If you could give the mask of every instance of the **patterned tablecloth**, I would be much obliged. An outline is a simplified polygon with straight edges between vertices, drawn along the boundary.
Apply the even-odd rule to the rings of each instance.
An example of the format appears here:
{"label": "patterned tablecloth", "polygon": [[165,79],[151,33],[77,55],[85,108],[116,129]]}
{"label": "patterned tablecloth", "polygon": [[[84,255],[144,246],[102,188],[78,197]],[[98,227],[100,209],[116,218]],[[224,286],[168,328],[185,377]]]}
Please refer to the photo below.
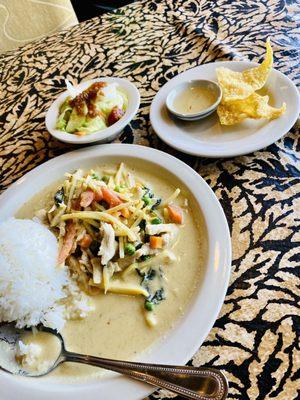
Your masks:
{"label": "patterned tablecloth", "polygon": [[[229,399],[296,399],[299,386],[299,342],[296,335],[299,330],[299,274],[295,273],[299,260],[299,132],[294,128],[278,142],[261,151],[237,158],[212,160],[187,156],[174,151],[159,140],[152,130],[149,120],[149,107],[154,95],[164,83],[175,75],[192,67],[217,60],[261,60],[265,50],[264,45],[267,36],[271,37],[275,55],[275,67],[295,81],[299,78],[299,26],[296,15],[300,10],[295,0],[166,0],[162,1],[143,1],[121,9],[115,13],[88,21],[69,30],[28,45],[16,51],[2,55],[0,59],[0,185],[1,191],[40,163],[73,148],[51,138],[45,129],[44,116],[52,100],[64,90],[64,77],[76,82],[103,76],[117,76],[127,78],[136,84],[141,94],[141,107],[136,117],[120,136],[119,141],[155,147],[175,155],[189,164],[207,181],[219,199],[225,211],[231,231],[233,247],[232,275],[226,299],[220,314],[205,343],[190,362],[194,365],[214,366],[225,371],[230,383]],[[171,396],[163,391],[152,394],[151,399]]]}

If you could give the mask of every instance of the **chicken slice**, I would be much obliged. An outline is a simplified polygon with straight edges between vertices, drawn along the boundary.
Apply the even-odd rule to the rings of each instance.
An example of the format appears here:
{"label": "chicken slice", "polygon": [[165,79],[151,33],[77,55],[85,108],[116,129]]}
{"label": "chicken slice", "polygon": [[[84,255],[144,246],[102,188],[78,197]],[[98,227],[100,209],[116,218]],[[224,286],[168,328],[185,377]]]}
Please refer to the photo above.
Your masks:
{"label": "chicken slice", "polygon": [[106,265],[113,257],[115,253],[116,249],[115,237],[115,233],[113,228],[110,224],[102,222],[101,226],[102,239],[98,255],[101,256],[101,263],[102,265]]}
{"label": "chicken slice", "polygon": [[155,225],[149,224],[146,225],[146,234],[151,235],[155,235],[163,233],[170,233],[174,235],[172,236],[177,236],[179,228],[178,228],[176,224],[169,223],[171,224],[159,224]]}
{"label": "chicken slice", "polygon": [[143,244],[141,248],[136,251],[135,256],[137,259],[141,257],[141,256],[148,255],[153,255],[158,253],[160,251],[157,249],[151,249],[149,244],[147,243],[145,244]]}

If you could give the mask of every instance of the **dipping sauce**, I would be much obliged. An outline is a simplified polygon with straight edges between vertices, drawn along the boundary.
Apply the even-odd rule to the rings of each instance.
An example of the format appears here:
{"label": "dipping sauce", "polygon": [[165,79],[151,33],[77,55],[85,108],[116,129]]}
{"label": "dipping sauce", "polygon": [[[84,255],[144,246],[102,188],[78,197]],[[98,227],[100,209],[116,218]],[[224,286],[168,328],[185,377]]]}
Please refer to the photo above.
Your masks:
{"label": "dipping sauce", "polygon": [[218,96],[216,92],[212,90],[208,87],[201,86],[194,85],[196,86],[190,86],[179,92],[175,97],[173,101],[173,108],[175,112],[182,114],[197,114],[210,107],[217,101]]}

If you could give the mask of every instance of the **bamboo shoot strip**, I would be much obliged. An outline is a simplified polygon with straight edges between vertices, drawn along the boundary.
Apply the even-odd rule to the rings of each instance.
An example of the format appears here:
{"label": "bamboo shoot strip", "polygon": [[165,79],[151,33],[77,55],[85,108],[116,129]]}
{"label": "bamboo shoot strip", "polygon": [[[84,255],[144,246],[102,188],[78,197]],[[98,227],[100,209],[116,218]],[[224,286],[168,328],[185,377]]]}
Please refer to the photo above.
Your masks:
{"label": "bamboo shoot strip", "polygon": [[81,211],[74,213],[66,214],[61,217],[62,220],[75,219],[90,219],[97,220],[114,224],[127,234],[128,238],[132,241],[136,241],[137,237],[135,233],[129,228],[127,226],[111,215],[105,212],[91,211]]}

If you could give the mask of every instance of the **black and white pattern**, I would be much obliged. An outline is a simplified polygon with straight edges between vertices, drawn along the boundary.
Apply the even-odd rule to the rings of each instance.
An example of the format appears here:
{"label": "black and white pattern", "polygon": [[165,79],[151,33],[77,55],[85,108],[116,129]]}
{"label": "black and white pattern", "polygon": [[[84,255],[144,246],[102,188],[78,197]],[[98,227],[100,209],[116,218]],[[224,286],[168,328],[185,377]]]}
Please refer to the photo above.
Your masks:
{"label": "black and white pattern", "polygon": [[[64,90],[64,79],[68,77],[73,83],[102,76],[117,76],[127,78],[136,84],[142,95],[140,111],[135,119],[125,129],[118,141],[156,147],[184,160],[203,176],[215,192],[225,211],[231,230],[233,245],[233,261],[231,283],[221,313],[205,343],[190,362],[194,365],[215,366],[224,370],[230,382],[229,399],[252,400],[274,399],[292,400],[298,398],[299,378],[299,309],[298,305],[300,280],[296,268],[299,264],[299,131],[295,128],[275,144],[262,151],[228,160],[210,160],[183,155],[170,148],[158,139],[151,128],[149,120],[149,106],[158,89],[174,75],[201,64],[218,60],[262,60],[266,38],[270,36],[274,52],[275,66],[295,81],[299,78],[300,28],[296,14],[300,7],[296,0],[166,0],[138,2],[103,17],[90,20],[70,30],[46,38],[0,57],[0,187],[3,191],[14,181],[39,164],[72,148],[55,140],[47,133],[44,122],[45,113],[53,99]],[[170,396],[162,391],[151,395],[152,400]]]}

